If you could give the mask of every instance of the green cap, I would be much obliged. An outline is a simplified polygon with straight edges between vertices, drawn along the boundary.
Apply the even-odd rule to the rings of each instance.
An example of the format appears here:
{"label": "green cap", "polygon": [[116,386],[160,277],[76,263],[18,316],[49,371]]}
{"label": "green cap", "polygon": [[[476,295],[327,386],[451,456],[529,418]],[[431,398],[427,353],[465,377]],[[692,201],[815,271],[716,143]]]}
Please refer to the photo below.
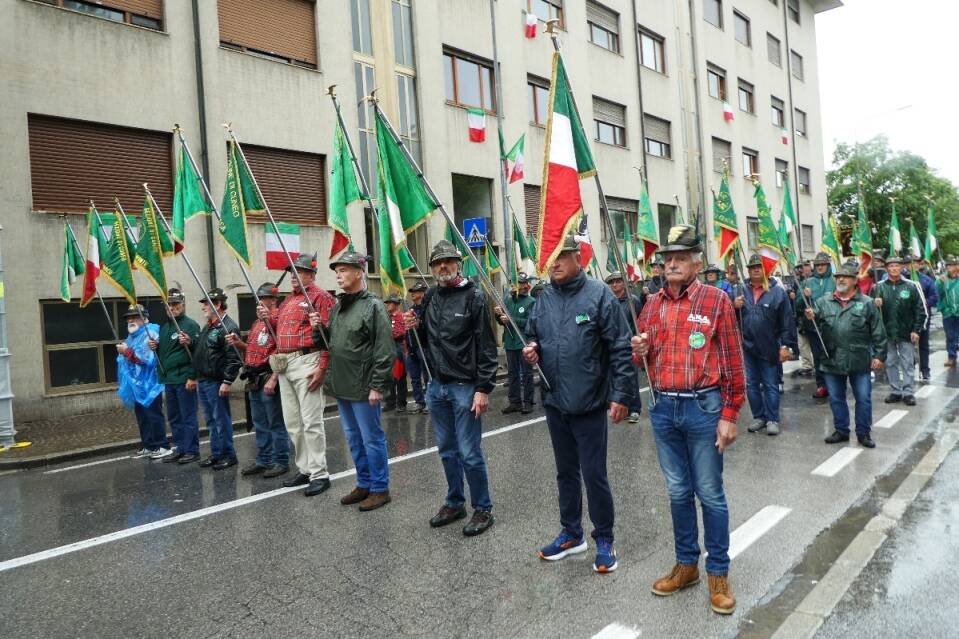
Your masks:
{"label": "green cap", "polygon": [[694,226],[683,224],[671,227],[667,237],[667,244],[659,248],[657,252],[660,254],[673,252],[692,251],[698,251],[702,250],[701,243]]}
{"label": "green cap", "polygon": [[329,266],[332,271],[339,265],[346,265],[354,267],[361,270],[365,269],[368,259],[365,255],[350,251],[347,251],[338,258],[330,262]]}
{"label": "green cap", "polygon": [[[316,273],[317,269],[317,263],[313,255],[301,253],[293,260],[293,265],[296,270],[301,270]],[[288,271],[291,269],[287,266],[284,270]]]}
{"label": "green cap", "polygon": [[430,265],[437,261],[449,259],[454,259],[462,261],[463,257],[452,243],[444,239],[436,243],[430,255],[429,260]]}
{"label": "green cap", "polygon": [[837,277],[849,277],[858,278],[859,272],[859,263],[851,259],[841,265],[836,271],[834,275]]}

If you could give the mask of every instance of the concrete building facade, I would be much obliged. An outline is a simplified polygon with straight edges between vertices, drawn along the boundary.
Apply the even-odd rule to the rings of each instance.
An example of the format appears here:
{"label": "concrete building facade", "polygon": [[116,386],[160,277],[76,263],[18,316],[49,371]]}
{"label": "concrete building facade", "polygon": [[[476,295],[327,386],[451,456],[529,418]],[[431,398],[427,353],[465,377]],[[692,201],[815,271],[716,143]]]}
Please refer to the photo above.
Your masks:
{"label": "concrete building facade", "polygon": [[[64,222],[84,242],[86,201],[115,187],[128,214],[136,214],[139,182],[148,181],[167,207],[177,146],[170,130],[180,124],[218,202],[222,194],[227,162],[226,122],[249,149],[255,173],[262,167],[264,192],[278,218],[301,225],[301,247],[324,261],[331,242],[325,200],[335,115],[326,90],[334,85],[365,173],[375,171],[375,142],[366,95],[375,87],[382,107],[421,162],[426,176],[457,220],[488,216],[494,247],[500,248],[504,237],[495,113],[501,113],[507,146],[526,133],[525,181],[509,185],[510,201],[521,224],[535,223],[545,137],[545,96],[549,84],[552,47],[541,20],[559,18],[559,36],[572,85],[611,208],[629,220],[640,194],[639,167],[645,167],[661,234],[680,210],[712,239],[711,189],[719,187],[721,159],[726,157],[742,238],[752,237],[755,206],[745,168],[759,175],[778,219],[786,175],[800,218],[803,255],[812,256],[819,244],[819,216],[826,211],[814,14],[840,5],[837,0],[602,0],[495,0],[502,105],[497,101],[492,79],[493,41],[489,0],[102,0],[0,0],[0,135],[5,142],[0,162],[0,209],[15,415],[19,421],[91,412],[116,406],[113,340],[99,304],[78,309],[79,283],[69,304],[58,300]],[[186,252],[205,286],[243,283],[242,274],[212,225],[202,217],[187,224]],[[606,264],[598,198],[593,180],[581,182],[584,205],[600,264]],[[198,316],[200,291],[180,258],[167,259],[168,280],[179,282],[188,293],[188,314]],[[250,224],[254,283],[277,279],[264,263],[264,224],[258,219]],[[443,236],[446,222],[437,214],[409,242],[423,270],[429,246]],[[355,245],[376,254],[368,211],[354,203],[348,215]],[[488,112],[486,142],[468,140],[467,106]],[[252,308],[245,287],[231,288],[231,313],[244,321]],[[115,325],[123,302],[105,281],[100,287]],[[162,318],[149,282],[137,273],[137,289]],[[527,12],[540,17],[536,38],[525,37]],[[332,274],[321,266],[318,283],[332,290]],[[138,153],[104,152],[128,140]],[[98,208],[111,211],[110,196],[100,195]],[[724,119],[724,103],[732,106],[733,120]]]}

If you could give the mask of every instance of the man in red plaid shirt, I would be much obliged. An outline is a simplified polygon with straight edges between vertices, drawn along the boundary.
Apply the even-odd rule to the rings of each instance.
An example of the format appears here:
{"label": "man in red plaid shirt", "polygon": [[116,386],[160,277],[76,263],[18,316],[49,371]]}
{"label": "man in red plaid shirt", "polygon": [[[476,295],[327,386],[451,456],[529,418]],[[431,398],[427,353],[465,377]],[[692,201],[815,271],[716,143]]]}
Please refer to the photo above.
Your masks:
{"label": "man in red plaid shirt", "polygon": [[298,468],[297,474],[282,483],[287,487],[307,485],[304,494],[308,496],[319,495],[330,487],[329,473],[327,469],[324,415],[325,399],[322,388],[328,365],[328,353],[315,344],[309,314],[317,312],[325,325],[335,301],[329,293],[315,286],[316,263],[309,254],[300,254],[294,262],[295,269],[291,277],[292,293],[285,298],[276,316],[263,306],[257,309],[257,317],[272,324],[277,337],[277,350],[269,359],[271,369],[278,375],[284,420],[295,450],[295,462]]}
{"label": "man in red plaid shirt", "polygon": [[702,265],[702,249],[694,226],[680,225],[670,228],[667,244],[659,250],[665,261],[666,287],[648,298],[639,319],[640,335],[633,337],[634,361],[644,361],[656,401],[649,411],[659,459],[670,497],[677,562],[669,574],[653,583],[652,592],[663,597],[700,582],[698,564],[700,552],[694,494],[701,504],[711,609],[720,614],[732,614],[736,603],[728,582],[729,516],[722,478],[724,450],[736,440],[738,412],[744,400],[745,378],[741,344],[732,303],[721,289],[702,284],[696,277]]}

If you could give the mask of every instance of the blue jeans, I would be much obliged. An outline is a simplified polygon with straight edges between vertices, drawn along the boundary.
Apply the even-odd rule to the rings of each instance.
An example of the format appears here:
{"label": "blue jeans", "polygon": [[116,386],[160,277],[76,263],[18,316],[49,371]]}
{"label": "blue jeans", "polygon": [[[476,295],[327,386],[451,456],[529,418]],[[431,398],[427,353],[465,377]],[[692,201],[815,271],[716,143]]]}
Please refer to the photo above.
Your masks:
{"label": "blue jeans", "polygon": [[381,405],[371,406],[368,401],[337,400],[342,428],[347,440],[357,473],[357,487],[376,492],[385,492],[389,490],[389,477],[387,443],[385,434],[381,427]]}
{"label": "blue jeans", "polygon": [[720,391],[712,390],[695,399],[673,398],[658,394],[655,406],[650,408],[650,416],[660,465],[664,475],[670,500],[677,563],[697,564],[700,553],[694,495],[699,499],[702,511],[705,547],[708,553],[705,566],[708,575],[726,575],[729,567],[729,519],[727,502],[723,485],[723,457],[715,446],[716,432],[721,410]]}
{"label": "blue jeans", "polygon": [[199,399],[203,409],[207,426],[209,431],[211,455],[214,459],[236,458],[233,442],[233,434],[231,409],[228,397],[220,397],[218,393],[221,382],[213,380],[200,380],[198,384]]}
{"label": "blue jeans", "polygon": [[151,404],[144,406],[137,403],[133,406],[143,447],[152,450],[167,446],[166,430],[164,417],[162,408],[164,399],[158,395]]}
{"label": "blue jeans", "polygon": [[411,382],[413,399],[415,403],[421,406],[426,404],[424,393],[426,374],[426,369],[421,360],[417,344],[414,339],[413,345],[406,359],[406,366]]}
{"label": "blue jeans", "polygon": [[257,452],[255,463],[261,466],[270,466],[275,465],[288,466],[290,457],[290,439],[283,418],[282,408],[278,386],[273,395],[268,395],[261,389],[249,392],[250,414],[255,430]]}
{"label": "blue jeans", "polygon": [[946,345],[947,355],[949,359],[957,359],[957,345],[959,345],[959,317],[943,317],[943,325],[946,337]]}
{"label": "blue jeans", "polygon": [[522,350],[506,350],[508,377],[508,400],[511,405],[533,404],[533,383],[532,368],[522,355]]}
{"label": "blue jeans", "polygon": [[758,420],[780,422],[780,406],[782,377],[781,364],[768,361],[744,351],[744,361],[747,380],[746,393],[753,417]]}
{"label": "blue jeans", "polygon": [[833,416],[835,430],[841,434],[848,436],[850,432],[850,418],[848,406],[846,399],[846,385],[847,379],[852,390],[856,404],[855,409],[856,432],[858,436],[868,435],[871,431],[872,415],[872,407],[871,396],[872,384],[870,371],[842,375],[825,373],[826,386],[829,392],[829,401]]}
{"label": "blue jeans", "polygon": [[167,416],[171,429],[173,441],[179,454],[199,454],[199,430],[197,414],[198,410],[197,391],[188,391],[185,384],[166,384],[165,389],[165,401]]}
{"label": "blue jeans", "polygon": [[463,484],[464,473],[470,492],[472,508],[489,512],[492,508],[486,463],[481,446],[482,427],[480,419],[475,417],[471,410],[475,388],[474,384],[454,383],[443,383],[434,378],[428,385],[426,399],[430,411],[436,440],[448,485],[446,505],[452,508],[461,508],[465,503]]}

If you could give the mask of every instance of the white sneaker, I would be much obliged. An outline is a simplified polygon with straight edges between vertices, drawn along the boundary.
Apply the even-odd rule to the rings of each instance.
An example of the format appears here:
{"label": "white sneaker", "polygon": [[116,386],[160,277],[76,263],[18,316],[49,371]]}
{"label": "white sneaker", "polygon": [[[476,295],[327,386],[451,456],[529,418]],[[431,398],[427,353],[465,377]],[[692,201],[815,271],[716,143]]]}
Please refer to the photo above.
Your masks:
{"label": "white sneaker", "polygon": [[133,458],[142,458],[147,457],[151,455],[152,451],[146,448],[141,448],[133,454]]}
{"label": "white sneaker", "polygon": [[149,456],[152,460],[161,459],[167,457],[173,454],[172,450],[162,447],[151,452]]}

